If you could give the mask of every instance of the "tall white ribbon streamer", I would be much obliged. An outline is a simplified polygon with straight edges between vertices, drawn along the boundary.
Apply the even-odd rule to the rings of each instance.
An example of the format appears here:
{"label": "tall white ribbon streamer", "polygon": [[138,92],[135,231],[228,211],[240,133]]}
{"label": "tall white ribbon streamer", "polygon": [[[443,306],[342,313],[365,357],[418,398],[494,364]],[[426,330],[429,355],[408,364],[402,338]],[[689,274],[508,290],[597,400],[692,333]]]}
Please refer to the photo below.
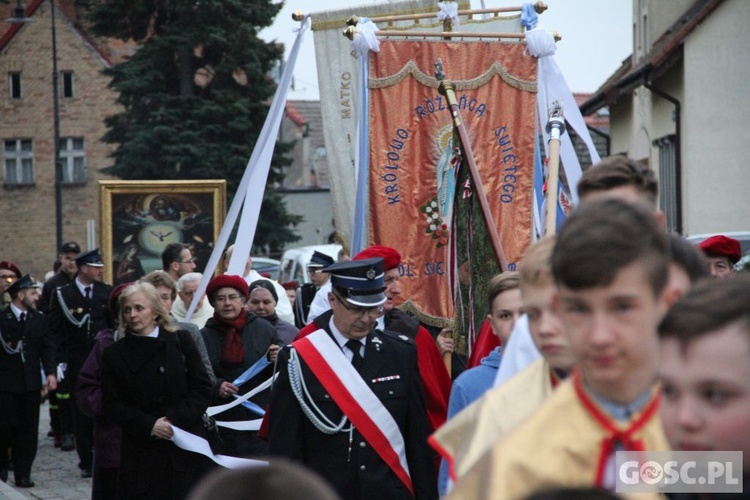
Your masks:
{"label": "tall white ribbon streamer", "polygon": [[236,469],[252,467],[267,466],[268,462],[257,460],[234,457],[223,455],[217,455],[213,453],[208,442],[204,439],[193,434],[183,430],[176,426],[172,426],[173,432],[173,436],[171,440],[180,448],[191,452],[198,453],[207,457],[219,465],[229,469]]}
{"label": "tall white ribbon streamer", "polygon": [[[562,74],[553,57],[557,48],[552,34],[540,27],[526,32],[526,42],[529,53],[538,58],[538,91],[537,95],[538,115],[540,120],[546,120],[551,103],[556,100],[562,100],[565,119],[587,146],[592,163],[598,163],[600,159],[574,97],[568,87]],[[564,134],[561,138],[561,159],[571,191],[571,195],[574,204],[578,204],[578,199],[576,187],[582,175],[582,169],[569,134]],[[544,135],[544,145],[547,152],[549,135],[543,122],[541,128]]]}
{"label": "tall white ribbon streamer", "polygon": [[287,97],[298,55],[309,21],[309,16],[302,22],[265,121],[223,225],[213,251],[206,265],[201,282],[187,311],[185,321],[189,321],[216,268],[227,243],[244,202],[244,207],[237,240],[228,271],[231,274],[242,275],[252,247],[267,177],[280,124],[284,113]]}
{"label": "tall white ribbon streamer", "polygon": [[454,1],[447,1],[443,2],[438,2],[439,12],[437,18],[442,21],[446,19],[451,19],[453,23],[454,27],[454,31],[457,31],[460,26],[460,20],[458,14],[458,3]]}

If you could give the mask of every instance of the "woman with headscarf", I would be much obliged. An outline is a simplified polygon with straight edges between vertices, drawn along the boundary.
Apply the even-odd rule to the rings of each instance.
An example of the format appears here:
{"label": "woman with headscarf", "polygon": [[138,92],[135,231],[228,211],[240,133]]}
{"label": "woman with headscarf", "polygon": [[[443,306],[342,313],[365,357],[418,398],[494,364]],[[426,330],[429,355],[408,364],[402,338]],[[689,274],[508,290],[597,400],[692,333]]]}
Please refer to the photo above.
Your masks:
{"label": "woman with headscarf", "polygon": [[286,344],[291,343],[298,334],[299,330],[296,326],[279,318],[276,312],[276,307],[278,300],[278,296],[272,283],[266,280],[255,280],[249,286],[249,297],[247,305],[248,310],[258,316],[266,320],[273,325],[282,341]]}
{"label": "woman with headscarf", "polygon": [[154,287],[149,283],[139,282],[125,288],[119,297],[120,321],[113,344],[105,349],[102,356],[103,414],[113,419],[122,428],[118,498],[183,498],[212,464],[202,455],[178,448],[171,440],[174,434],[173,425],[200,437],[207,437],[201,419],[210,400],[211,385],[199,352],[189,333],[176,328],[161,303]]}
{"label": "woman with headscarf", "polygon": [[[273,365],[269,365],[259,374],[240,387],[233,382],[263,357],[273,363],[282,343],[274,327],[267,321],[248,311],[245,307],[249,293],[247,282],[242,277],[235,275],[222,275],[212,279],[207,286],[207,296],[214,309],[214,316],[209,319],[201,331],[216,378],[213,396],[212,405],[222,405],[232,402],[235,395],[243,394],[272,376]],[[257,437],[257,431],[235,430],[219,426],[219,440],[214,451],[221,454],[241,457],[267,455],[267,443]],[[260,416],[239,405],[217,415],[216,421],[245,421],[259,419]],[[261,394],[252,398],[252,402],[264,409],[268,398]]]}

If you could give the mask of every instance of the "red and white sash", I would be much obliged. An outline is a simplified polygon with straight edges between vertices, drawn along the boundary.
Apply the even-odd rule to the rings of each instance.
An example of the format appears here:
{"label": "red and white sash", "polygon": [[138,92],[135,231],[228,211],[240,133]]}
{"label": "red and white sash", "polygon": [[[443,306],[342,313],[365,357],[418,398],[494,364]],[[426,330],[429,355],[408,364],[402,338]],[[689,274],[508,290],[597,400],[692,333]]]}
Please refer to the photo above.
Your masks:
{"label": "red and white sash", "polygon": [[339,347],[326,331],[318,330],[292,344],[318,380],[351,422],[384,461],[413,494],[414,492],[407,463],[404,440],[396,421],[355,369]]}

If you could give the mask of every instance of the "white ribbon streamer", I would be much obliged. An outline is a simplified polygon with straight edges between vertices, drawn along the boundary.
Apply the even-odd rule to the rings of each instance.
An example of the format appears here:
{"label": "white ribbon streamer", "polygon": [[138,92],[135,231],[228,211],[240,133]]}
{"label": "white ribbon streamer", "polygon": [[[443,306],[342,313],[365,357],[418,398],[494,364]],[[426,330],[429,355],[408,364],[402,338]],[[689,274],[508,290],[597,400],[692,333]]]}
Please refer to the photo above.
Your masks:
{"label": "white ribbon streamer", "polygon": [[203,277],[186,313],[185,322],[189,321],[212,277],[228,241],[243,204],[245,205],[239,227],[237,240],[228,271],[232,274],[242,275],[251,249],[255,233],[267,177],[280,125],[285,109],[286,101],[298,55],[306,29],[309,25],[309,17],[303,21],[286,64],[267,116],[223,225],[203,274]]}
{"label": "white ribbon streamer", "polygon": [[458,3],[454,1],[448,1],[444,2],[438,2],[439,11],[438,15],[438,19],[442,21],[446,19],[451,19],[456,29],[460,27],[460,22],[458,14]]}
{"label": "white ribbon streamer", "polygon": [[207,457],[219,465],[229,469],[236,469],[263,466],[267,466],[268,462],[257,460],[234,457],[223,455],[217,455],[213,453],[209,444],[206,440],[202,438],[183,430],[176,426],[172,426],[173,432],[173,436],[171,440],[180,448],[187,451],[198,453]]}
{"label": "white ribbon streamer", "polygon": [[368,18],[363,18],[358,22],[356,33],[352,41],[352,45],[359,58],[369,58],[369,51],[379,52],[379,42],[375,34],[378,29],[376,25]]}
{"label": "white ribbon streamer", "polygon": [[[592,163],[598,163],[600,159],[574,97],[568,87],[562,74],[553,57],[557,47],[552,34],[539,27],[526,32],[526,43],[529,53],[538,58],[538,88],[537,99],[539,119],[546,120],[551,104],[556,100],[562,100],[565,119],[587,146]],[[578,199],[576,187],[582,175],[582,169],[569,134],[564,134],[561,138],[561,149],[560,154],[562,162],[571,191],[571,195],[574,204],[578,205]],[[544,145],[548,155],[548,144],[550,137],[543,123],[541,128],[544,136]]]}
{"label": "white ribbon streamer", "polygon": [[260,392],[270,387],[275,379],[279,375],[276,372],[272,377],[245,394],[231,402],[223,405],[212,406],[207,408],[206,413],[209,417],[219,414],[241,404]]}

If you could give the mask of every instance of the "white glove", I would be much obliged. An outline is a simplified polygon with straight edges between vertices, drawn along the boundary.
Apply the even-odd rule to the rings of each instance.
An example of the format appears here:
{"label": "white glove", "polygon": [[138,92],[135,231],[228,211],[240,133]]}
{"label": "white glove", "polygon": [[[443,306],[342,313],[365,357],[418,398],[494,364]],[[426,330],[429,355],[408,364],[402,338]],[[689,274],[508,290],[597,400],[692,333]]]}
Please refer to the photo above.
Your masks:
{"label": "white glove", "polygon": [[67,368],[67,363],[59,363],[57,366],[57,380],[58,382],[62,381],[65,377],[65,372]]}

